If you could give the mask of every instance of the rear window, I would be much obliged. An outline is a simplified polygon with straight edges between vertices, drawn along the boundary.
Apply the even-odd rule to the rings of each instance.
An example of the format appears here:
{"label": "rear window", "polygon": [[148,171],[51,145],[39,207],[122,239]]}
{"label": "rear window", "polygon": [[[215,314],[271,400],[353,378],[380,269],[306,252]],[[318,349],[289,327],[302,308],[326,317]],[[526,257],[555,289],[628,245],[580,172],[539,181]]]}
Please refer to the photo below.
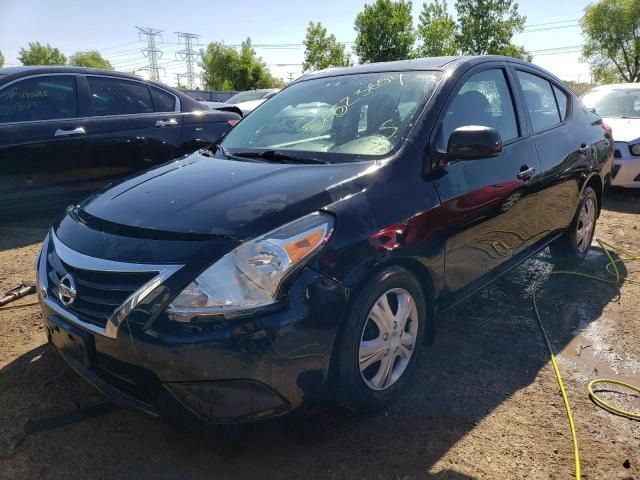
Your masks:
{"label": "rear window", "polygon": [[154,106],[156,112],[171,112],[175,111],[175,105],[176,101],[174,96],[166,92],[154,87],[151,87]]}
{"label": "rear window", "polygon": [[72,118],[77,116],[77,103],[76,84],[74,76],[58,75],[54,76],[41,76],[25,79],[12,84],[0,91],[0,123],[30,121]]}
{"label": "rear window", "polygon": [[154,110],[149,87],[144,83],[112,78],[87,76],[88,80],[94,114],[99,116],[136,114],[147,113],[152,113]]}

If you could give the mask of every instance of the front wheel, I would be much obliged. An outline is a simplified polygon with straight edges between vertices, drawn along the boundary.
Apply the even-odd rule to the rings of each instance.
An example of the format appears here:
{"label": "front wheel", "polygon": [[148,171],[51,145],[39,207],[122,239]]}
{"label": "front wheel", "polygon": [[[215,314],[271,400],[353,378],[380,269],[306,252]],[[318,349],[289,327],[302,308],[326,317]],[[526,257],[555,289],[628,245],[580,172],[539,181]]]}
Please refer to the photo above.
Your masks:
{"label": "front wheel", "polygon": [[550,250],[552,257],[556,263],[565,264],[575,263],[583,259],[586,255],[592,242],[594,236],[597,216],[598,202],[597,196],[594,190],[590,187],[586,187],[583,193],[574,219],[565,234],[550,245]]}
{"label": "front wheel", "polygon": [[337,374],[337,397],[340,403],[349,408],[378,408],[392,400],[405,385],[414,367],[423,342],[426,319],[425,297],[415,275],[400,267],[390,267],[378,273],[361,288],[354,301],[339,341],[336,370]]}

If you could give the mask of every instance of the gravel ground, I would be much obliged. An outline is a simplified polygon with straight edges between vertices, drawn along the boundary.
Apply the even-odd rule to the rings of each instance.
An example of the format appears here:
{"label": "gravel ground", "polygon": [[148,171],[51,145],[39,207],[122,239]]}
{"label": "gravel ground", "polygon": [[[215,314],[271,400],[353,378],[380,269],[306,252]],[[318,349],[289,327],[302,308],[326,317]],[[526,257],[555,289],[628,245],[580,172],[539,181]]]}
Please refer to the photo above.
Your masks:
{"label": "gravel ground", "polygon": [[[640,384],[640,286],[624,283],[620,288],[597,282],[559,275],[548,276],[553,268],[545,251],[460,305],[448,315],[433,346],[423,351],[412,387],[386,410],[367,414],[350,413],[327,405],[202,442],[171,430],[165,423],[120,409],[64,427],[29,435],[21,442],[16,441],[26,423],[66,414],[80,407],[100,404],[105,400],[67,367],[47,342],[34,297],[22,299],[19,307],[0,312],[0,479],[62,478],[234,478],[380,479],[398,480],[428,479],[573,478],[571,439],[562,401],[532,309],[532,282],[543,275],[539,297],[541,313],[555,349],[574,413],[582,455],[583,479],[640,479],[640,423],[609,414],[589,401],[585,387],[590,379],[602,376],[624,379]],[[50,219],[46,217],[0,226],[0,290],[4,291],[24,279],[33,279],[33,263]],[[608,199],[599,222],[596,236],[640,254],[640,192],[614,192]],[[594,247],[579,271],[604,275],[605,257]],[[617,403],[640,411],[640,398],[608,394]],[[626,264],[627,276],[640,278],[640,262]]]}

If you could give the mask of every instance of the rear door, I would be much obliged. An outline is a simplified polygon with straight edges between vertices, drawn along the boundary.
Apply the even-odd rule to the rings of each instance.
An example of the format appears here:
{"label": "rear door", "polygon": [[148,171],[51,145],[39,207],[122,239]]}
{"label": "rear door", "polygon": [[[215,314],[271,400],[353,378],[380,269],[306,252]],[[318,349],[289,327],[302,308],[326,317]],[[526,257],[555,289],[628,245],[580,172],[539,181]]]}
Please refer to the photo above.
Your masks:
{"label": "rear door", "polygon": [[489,274],[506,265],[539,239],[539,166],[535,148],[522,119],[520,102],[513,92],[511,75],[506,64],[490,63],[473,69],[462,78],[449,98],[433,143],[439,152],[445,151],[449,136],[454,129],[469,125],[480,125],[494,128],[500,133],[503,143],[503,151],[498,157],[467,161],[449,161],[436,183],[447,221],[448,234],[445,253],[445,280],[448,291],[454,293],[473,288],[483,283]]}
{"label": "rear door", "polygon": [[583,128],[572,122],[573,106],[569,95],[558,85],[535,70],[519,66],[513,71],[525,103],[530,131],[539,157],[544,187],[541,197],[541,225],[546,235],[550,236],[563,230],[570,224],[577,209],[581,187],[581,183],[586,176],[585,166],[589,163],[592,148]]}
{"label": "rear door", "polygon": [[86,75],[83,79],[82,91],[86,92],[91,115],[87,122],[87,133],[91,143],[90,162],[96,174],[104,181],[128,175],[175,158],[183,121],[178,98],[169,92],[143,82],[126,78],[92,75]]}
{"label": "rear door", "polygon": [[42,74],[19,79],[0,87],[0,210],[10,210],[20,207],[32,207],[70,198],[73,194],[87,190],[86,178],[83,166],[88,150],[86,127],[78,97],[76,74]]}

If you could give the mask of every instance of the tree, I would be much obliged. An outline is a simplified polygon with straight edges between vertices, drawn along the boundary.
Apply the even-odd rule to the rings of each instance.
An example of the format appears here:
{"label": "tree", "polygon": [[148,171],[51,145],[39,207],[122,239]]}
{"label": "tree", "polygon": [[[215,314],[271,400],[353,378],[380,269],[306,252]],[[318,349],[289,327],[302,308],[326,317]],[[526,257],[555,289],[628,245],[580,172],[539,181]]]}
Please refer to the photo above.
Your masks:
{"label": "tree", "polygon": [[448,13],[446,0],[435,0],[431,3],[423,3],[419,24],[417,30],[417,36],[421,40],[422,44],[418,51],[419,55],[425,57],[456,55],[458,48],[455,36],[456,32],[456,25],[451,15]]}
{"label": "tree", "polygon": [[455,5],[458,18],[458,25],[457,42],[461,52],[466,55],[478,55],[487,54],[504,55],[531,60],[530,56],[523,47],[514,45],[512,41],[513,34],[523,31],[526,20],[526,16],[521,16],[518,12],[518,4],[510,0],[457,0]]}
{"label": "tree", "polygon": [[23,65],[65,65],[67,61],[66,57],[56,48],[51,47],[49,44],[43,45],[38,42],[29,42],[29,49],[22,48],[20,49],[18,58]]}
{"label": "tree", "polygon": [[201,51],[203,73],[203,81],[207,88],[218,90],[246,90],[258,88],[274,88],[283,86],[282,80],[274,78],[261,60],[256,54],[252,47],[250,37],[242,43],[240,53],[232,47],[227,46],[220,42],[212,42],[208,45],[206,50]]}
{"label": "tree", "polygon": [[0,69],[4,64],[4,57],[1,51],[0,52]]}
{"label": "tree", "polygon": [[403,0],[396,1],[388,0],[376,0],[373,5],[366,4],[363,11],[358,14],[355,20],[354,28],[357,33],[355,44],[355,51],[362,63],[400,60],[412,57],[412,51],[415,40],[415,33],[413,29],[413,21],[411,12],[412,2]]}
{"label": "tree", "polygon": [[96,68],[110,70],[114,69],[112,65],[108,60],[104,59],[98,51],[94,50],[90,50],[86,51],[80,51],[73,54],[69,60],[69,64],[74,66]]}
{"label": "tree", "polygon": [[591,65],[594,76],[598,81],[611,81],[640,82],[640,0],[602,0],[587,7],[581,22],[583,33],[586,39],[583,49],[583,55]]}
{"label": "tree", "polygon": [[350,66],[350,61],[349,55],[345,53],[345,49],[344,45],[337,42],[336,38],[333,34],[327,35],[327,29],[323,27],[321,23],[310,22],[307,28],[306,36],[304,41],[305,49],[305,56],[303,66],[303,71],[314,70],[321,70],[329,67]]}

